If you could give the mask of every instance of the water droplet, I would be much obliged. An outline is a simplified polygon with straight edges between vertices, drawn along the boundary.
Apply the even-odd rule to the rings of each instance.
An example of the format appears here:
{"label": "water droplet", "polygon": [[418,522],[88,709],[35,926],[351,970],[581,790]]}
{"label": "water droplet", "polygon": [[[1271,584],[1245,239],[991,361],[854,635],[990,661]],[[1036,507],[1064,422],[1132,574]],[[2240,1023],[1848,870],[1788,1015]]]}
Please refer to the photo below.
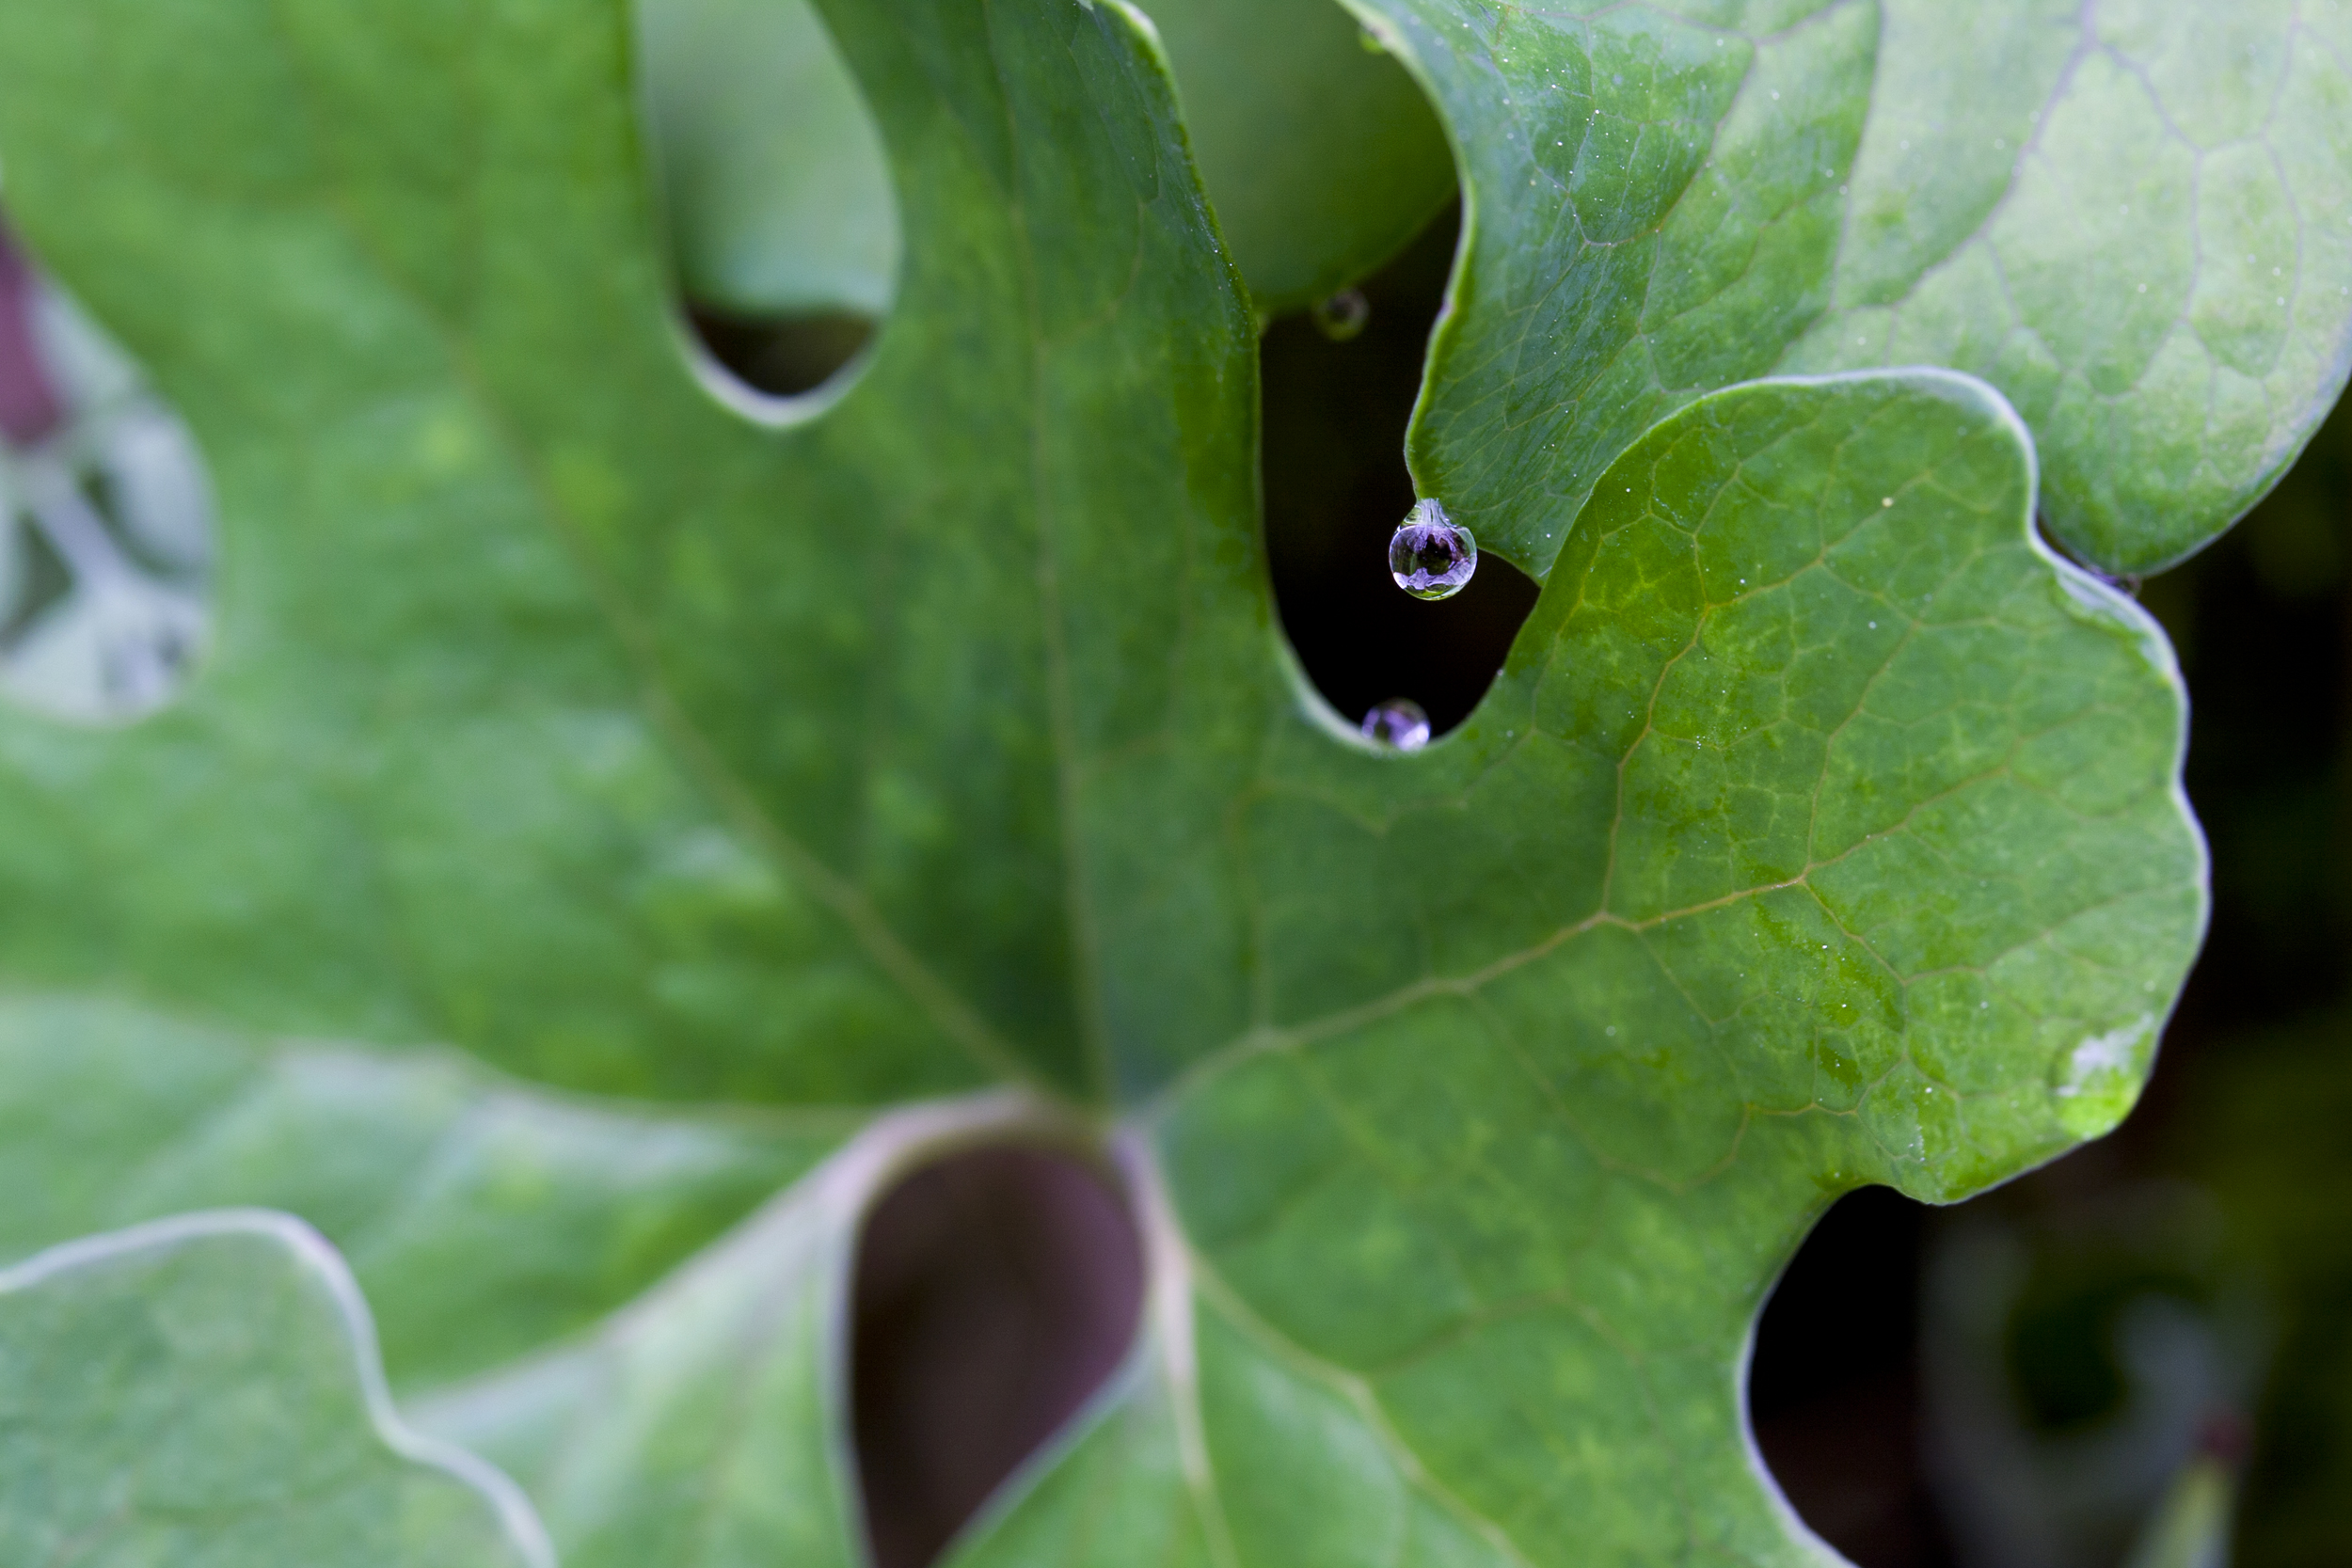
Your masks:
{"label": "water droplet", "polygon": [[1430,721],[1424,710],[1408,699],[1398,698],[1380,703],[1367,712],[1360,726],[1362,735],[1376,745],[1400,752],[1413,752],[1425,747],[1431,736]]}
{"label": "water droplet", "polygon": [[1370,303],[1361,291],[1352,288],[1342,291],[1315,303],[1310,312],[1314,325],[1327,339],[1335,342],[1348,341],[1360,334],[1368,322],[1371,312]]}
{"label": "water droplet", "polygon": [[1882,508],[1890,508],[1894,504],[1892,497],[1882,499]]}
{"label": "water droplet", "polygon": [[1415,597],[1429,600],[1444,599],[1459,592],[1474,575],[1478,558],[1475,541],[1468,530],[1451,522],[1439,501],[1426,498],[1419,501],[1392,535],[1389,547],[1389,563],[1397,585]]}

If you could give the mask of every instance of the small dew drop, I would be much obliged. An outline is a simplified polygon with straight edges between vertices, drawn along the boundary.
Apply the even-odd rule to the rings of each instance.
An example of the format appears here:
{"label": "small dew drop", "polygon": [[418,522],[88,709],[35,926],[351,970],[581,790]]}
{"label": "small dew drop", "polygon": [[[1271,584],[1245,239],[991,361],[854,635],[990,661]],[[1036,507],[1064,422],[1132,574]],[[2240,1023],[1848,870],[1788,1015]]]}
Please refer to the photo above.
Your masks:
{"label": "small dew drop", "polygon": [[1470,531],[1450,521],[1441,504],[1434,499],[1420,499],[1391,538],[1388,562],[1397,586],[1419,599],[1436,600],[1451,597],[1470,581],[1477,566],[1477,547]]}
{"label": "small dew drop", "polygon": [[1617,1032],[1616,1026],[1610,1025],[1605,1028],[1605,1035],[1613,1038]]}
{"label": "small dew drop", "polygon": [[1890,508],[1894,504],[1892,497],[1882,498],[1882,504],[1883,508]]}
{"label": "small dew drop", "polygon": [[1409,752],[1425,747],[1431,736],[1431,724],[1424,710],[1408,699],[1397,698],[1378,704],[1367,712],[1359,728],[1365,738],[1385,749]]}
{"label": "small dew drop", "polygon": [[1877,629],[1878,623],[1874,621],[1869,621],[1867,625],[1868,629]]}
{"label": "small dew drop", "polygon": [[1342,291],[1315,303],[1310,312],[1314,325],[1324,337],[1334,342],[1346,342],[1359,335],[1369,321],[1372,307],[1361,291],[1352,288]]}

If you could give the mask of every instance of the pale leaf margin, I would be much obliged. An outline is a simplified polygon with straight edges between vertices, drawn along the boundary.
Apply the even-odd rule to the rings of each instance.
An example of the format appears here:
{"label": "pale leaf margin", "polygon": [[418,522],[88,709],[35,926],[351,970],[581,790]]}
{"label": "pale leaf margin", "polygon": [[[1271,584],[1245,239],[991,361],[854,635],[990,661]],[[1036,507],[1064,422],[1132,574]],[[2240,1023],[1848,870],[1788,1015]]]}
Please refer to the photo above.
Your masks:
{"label": "pale leaf margin", "polygon": [[532,1505],[517,1485],[499,1469],[461,1448],[413,1430],[401,1419],[387,1385],[372,1315],[355,1278],[338,1252],[311,1227],[291,1214],[264,1209],[230,1208],[184,1213],[61,1243],[0,1272],[0,1298],[27,1291],[80,1268],[213,1238],[246,1237],[274,1242],[326,1291],[341,1321],[362,1400],[376,1438],[398,1458],[444,1474],[481,1496],[491,1506],[505,1535],[529,1568],[559,1568],[556,1553]]}

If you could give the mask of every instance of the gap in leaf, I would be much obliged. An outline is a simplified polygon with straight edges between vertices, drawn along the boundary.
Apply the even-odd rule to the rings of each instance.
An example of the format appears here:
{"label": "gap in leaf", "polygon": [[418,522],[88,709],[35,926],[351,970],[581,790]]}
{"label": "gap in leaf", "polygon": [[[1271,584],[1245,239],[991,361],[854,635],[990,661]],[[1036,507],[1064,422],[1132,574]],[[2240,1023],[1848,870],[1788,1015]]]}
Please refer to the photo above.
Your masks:
{"label": "gap in leaf", "polygon": [[1075,1415],[1126,1355],[1137,1329],[1144,1282],[1143,1248],[1124,1190],[1110,1171],[1065,1149],[1016,1145],[967,1149],[916,1169],[882,1196],[864,1224],[856,1255],[850,1353],[853,1433],[875,1568],[923,1568],[933,1560],[1005,1480]]}
{"label": "gap in leaf", "polygon": [[685,315],[697,339],[720,367],[755,393],[777,399],[799,397],[818,390],[846,369],[873,338],[877,324],[869,317],[846,311],[765,316],[688,304]]}
{"label": "gap in leaf", "polygon": [[1861,1568],[1956,1568],[1957,1560],[1931,1493],[1919,1437],[1924,1418],[1919,1370],[1920,1288],[1926,1217],[1925,1207],[1886,1187],[1867,1187],[1845,1196],[1819,1221],[1774,1289],[1759,1320],[1748,1379],[1748,1413],[1759,1451],[1790,1504],[1812,1529]]}
{"label": "gap in leaf", "polygon": [[1489,688],[1539,591],[1534,580],[1491,553],[1483,554],[1470,583],[1449,600],[1419,601],[1398,589],[1387,567],[1387,543],[1416,499],[1403,458],[1406,431],[1420,387],[1428,339],[1440,309],[1460,224],[1455,203],[1359,291],[1369,311],[1302,312],[1272,323],[1262,342],[1263,474],[1269,563],[1283,627],[1308,675],[1335,711],[1352,723],[1380,703],[1402,697],[1420,705],[1439,735],[1460,724]]}
{"label": "gap in leaf", "polygon": [[878,124],[850,67],[809,0],[637,0],[635,19],[647,146],[676,309],[691,368],[708,391],[745,417],[772,426],[795,422],[823,408],[855,381],[871,342],[895,303],[902,242],[897,198]]}

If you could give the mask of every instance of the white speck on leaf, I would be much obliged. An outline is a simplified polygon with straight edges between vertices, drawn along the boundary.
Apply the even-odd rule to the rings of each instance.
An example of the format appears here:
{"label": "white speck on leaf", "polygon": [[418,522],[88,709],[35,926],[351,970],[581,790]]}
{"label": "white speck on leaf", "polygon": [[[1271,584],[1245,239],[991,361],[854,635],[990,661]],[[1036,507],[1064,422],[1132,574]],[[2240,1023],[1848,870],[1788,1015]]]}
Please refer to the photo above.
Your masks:
{"label": "white speck on leaf", "polygon": [[2137,1045],[2153,1028],[2153,1016],[2144,1014],[2138,1019],[2107,1033],[2088,1037],[2074,1048],[2069,1059],[2067,1076],[2057,1091],[2060,1098],[2074,1098],[2086,1091],[2094,1076],[2102,1072],[2125,1071],[2131,1068]]}

